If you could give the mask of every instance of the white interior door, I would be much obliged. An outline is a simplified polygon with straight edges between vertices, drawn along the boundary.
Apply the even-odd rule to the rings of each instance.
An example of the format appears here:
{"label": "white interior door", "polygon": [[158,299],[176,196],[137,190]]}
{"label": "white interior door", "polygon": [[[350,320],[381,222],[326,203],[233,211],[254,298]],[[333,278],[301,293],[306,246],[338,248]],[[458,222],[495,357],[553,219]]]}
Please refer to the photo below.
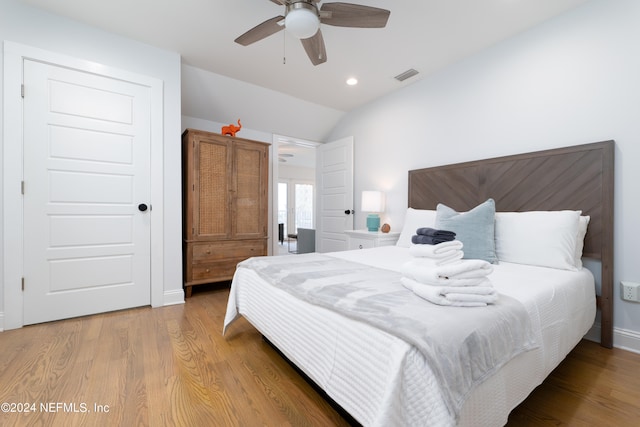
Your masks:
{"label": "white interior door", "polygon": [[138,205],[150,203],[150,88],[129,82],[25,59],[24,67],[24,325],[150,304],[150,210]]}
{"label": "white interior door", "polygon": [[353,212],[354,208],[353,197],[353,136],[318,146],[316,156],[318,218],[316,222],[316,251],[323,252],[341,251],[347,249],[347,237],[344,231],[353,229]]}

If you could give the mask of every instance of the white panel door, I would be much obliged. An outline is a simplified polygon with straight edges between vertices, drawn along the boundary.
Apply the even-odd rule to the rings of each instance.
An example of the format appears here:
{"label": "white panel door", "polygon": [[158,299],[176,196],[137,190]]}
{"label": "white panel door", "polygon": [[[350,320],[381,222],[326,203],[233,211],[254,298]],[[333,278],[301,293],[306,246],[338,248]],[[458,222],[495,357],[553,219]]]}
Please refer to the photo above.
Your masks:
{"label": "white panel door", "polygon": [[353,229],[353,137],[348,137],[343,139],[318,146],[316,156],[316,165],[318,204],[318,219],[316,223],[316,251],[323,252],[348,250],[347,237],[344,231]]}
{"label": "white panel door", "polygon": [[132,83],[107,77],[30,60],[24,60],[24,325],[150,304],[150,209],[144,210],[150,199],[150,88]]}

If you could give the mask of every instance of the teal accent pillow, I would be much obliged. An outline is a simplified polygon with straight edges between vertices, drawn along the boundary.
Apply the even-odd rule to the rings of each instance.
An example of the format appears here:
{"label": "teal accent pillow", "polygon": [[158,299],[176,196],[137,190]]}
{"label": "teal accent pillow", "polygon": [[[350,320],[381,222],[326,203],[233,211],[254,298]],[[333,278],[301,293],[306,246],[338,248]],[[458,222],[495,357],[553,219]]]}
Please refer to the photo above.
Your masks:
{"label": "teal accent pillow", "polygon": [[494,263],[498,261],[495,249],[495,203],[493,199],[489,199],[467,212],[460,213],[443,204],[438,204],[436,210],[436,215],[435,228],[439,229],[452,231],[456,233],[456,239],[463,243],[464,259],[479,259]]}

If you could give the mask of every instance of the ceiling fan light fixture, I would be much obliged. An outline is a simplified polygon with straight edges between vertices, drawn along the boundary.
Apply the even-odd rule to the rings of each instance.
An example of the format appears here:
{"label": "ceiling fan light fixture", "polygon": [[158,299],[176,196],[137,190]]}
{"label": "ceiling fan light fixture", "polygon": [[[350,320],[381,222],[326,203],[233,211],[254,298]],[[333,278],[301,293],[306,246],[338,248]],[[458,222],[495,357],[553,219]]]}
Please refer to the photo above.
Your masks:
{"label": "ceiling fan light fixture", "polygon": [[287,13],[285,19],[285,27],[288,32],[298,39],[306,39],[315,35],[320,27],[320,21],[317,9],[314,5],[304,2],[295,2],[297,3],[292,3],[287,6]]}

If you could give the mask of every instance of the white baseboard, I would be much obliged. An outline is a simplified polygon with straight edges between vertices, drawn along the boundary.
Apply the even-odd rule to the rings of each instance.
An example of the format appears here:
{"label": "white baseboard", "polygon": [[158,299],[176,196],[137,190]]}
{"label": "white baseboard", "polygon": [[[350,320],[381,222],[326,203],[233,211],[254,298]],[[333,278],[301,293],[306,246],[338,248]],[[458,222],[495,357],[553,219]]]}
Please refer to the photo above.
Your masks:
{"label": "white baseboard", "polygon": [[633,331],[616,328],[614,328],[614,347],[619,348],[640,354],[640,333]]}
{"label": "white baseboard", "polygon": [[163,295],[163,306],[166,306],[180,304],[184,304],[185,300],[184,289],[177,289],[179,290],[165,291]]}
{"label": "white baseboard", "polygon": [[[640,354],[640,333],[619,328],[614,328],[613,333],[613,345],[614,347]],[[597,322],[583,338],[596,342],[600,342],[601,325]]]}
{"label": "white baseboard", "polygon": [[[185,300],[184,299],[184,290],[173,290],[175,291],[164,292],[164,302],[163,306],[166,306],[180,304],[184,304]],[[0,312],[0,332],[4,332],[4,312]]]}

